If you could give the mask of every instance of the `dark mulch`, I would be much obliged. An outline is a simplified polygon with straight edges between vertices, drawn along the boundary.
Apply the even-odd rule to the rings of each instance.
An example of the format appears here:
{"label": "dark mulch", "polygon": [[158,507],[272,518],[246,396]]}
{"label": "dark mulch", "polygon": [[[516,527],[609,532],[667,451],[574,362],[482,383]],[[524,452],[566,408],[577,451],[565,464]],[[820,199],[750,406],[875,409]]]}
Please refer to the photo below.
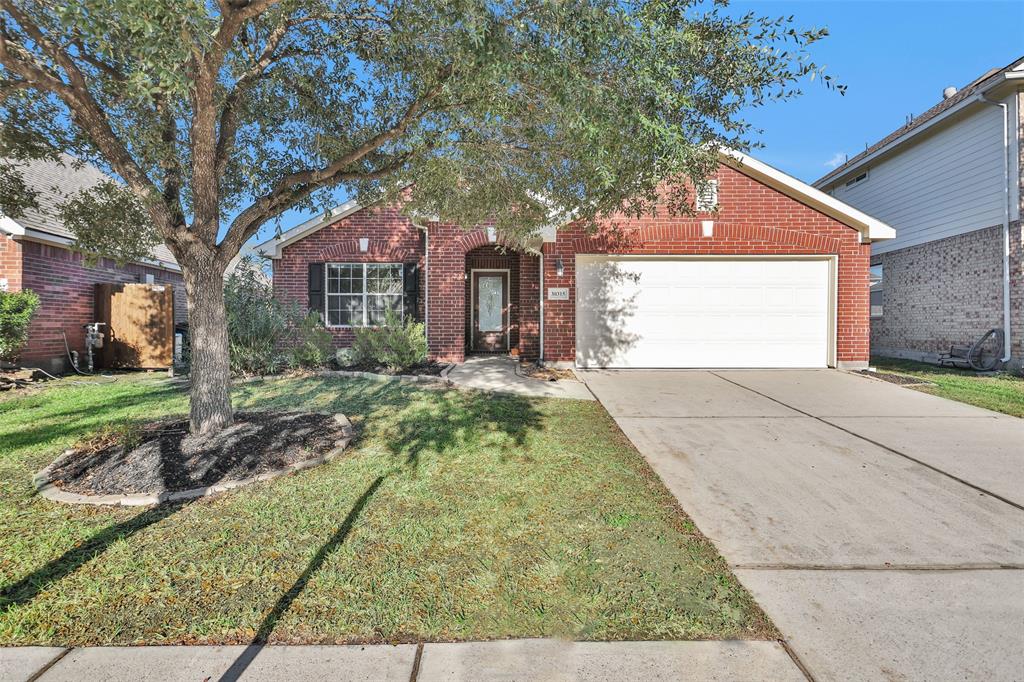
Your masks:
{"label": "dark mulch", "polygon": [[882,372],[865,370],[861,370],[857,373],[867,376],[872,377],[896,384],[903,385],[923,385],[931,383],[918,377]]}
{"label": "dark mulch", "polygon": [[172,492],[214,485],[227,480],[243,479],[326,454],[335,449],[346,433],[330,414],[298,412],[236,412],[234,425],[211,436],[190,436],[186,420],[165,421],[148,424],[139,431],[125,433],[115,436],[101,435],[61,457],[51,472],[51,479],[59,488],[82,494],[105,495]]}
{"label": "dark mulch", "polygon": [[337,369],[344,371],[355,371],[368,372],[387,375],[423,375],[440,376],[441,373],[448,365],[431,361],[415,365],[397,372],[393,372],[385,367],[371,363],[366,363],[343,366],[338,366]]}

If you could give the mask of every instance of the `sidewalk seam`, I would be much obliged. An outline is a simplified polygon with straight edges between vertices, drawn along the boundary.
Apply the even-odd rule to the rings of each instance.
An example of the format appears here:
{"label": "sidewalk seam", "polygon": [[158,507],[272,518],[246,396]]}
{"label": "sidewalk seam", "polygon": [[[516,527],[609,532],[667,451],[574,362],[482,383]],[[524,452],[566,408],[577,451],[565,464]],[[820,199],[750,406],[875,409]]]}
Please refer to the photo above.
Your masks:
{"label": "sidewalk seam", "polygon": [[800,671],[809,682],[816,682],[814,676],[785,639],[780,639],[779,642],[782,647]]}
{"label": "sidewalk seam", "polygon": [[722,380],[812,418],[818,421],[883,449],[891,453],[916,463],[944,476],[1020,510],[1024,512],[1024,505],[1019,504],[930,464],[909,455],[884,444],[862,435],[829,421],[825,418],[814,415],[754,389],[720,375],[715,372],[708,372]]}
{"label": "sidewalk seam", "polygon": [[413,665],[410,677],[410,682],[417,682],[424,646],[422,641],[417,644],[416,652],[414,658]]}
{"label": "sidewalk seam", "polygon": [[35,682],[74,649],[74,647],[69,647],[60,652],[51,660],[27,679],[26,682]]}

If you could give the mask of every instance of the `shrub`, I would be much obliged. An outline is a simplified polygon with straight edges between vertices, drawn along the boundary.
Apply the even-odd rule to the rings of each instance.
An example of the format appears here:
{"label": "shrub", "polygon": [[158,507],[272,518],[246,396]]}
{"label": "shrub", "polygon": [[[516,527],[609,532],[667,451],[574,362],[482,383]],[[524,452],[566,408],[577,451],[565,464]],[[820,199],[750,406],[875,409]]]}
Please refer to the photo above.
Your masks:
{"label": "shrub", "polygon": [[225,282],[225,301],[227,312],[231,371],[236,374],[269,374],[281,370],[286,363],[288,357],[281,355],[280,348],[289,335],[293,320],[297,315],[297,306],[282,303],[274,298],[271,287],[256,264],[250,258],[242,260]]}
{"label": "shrub", "polygon": [[18,357],[27,339],[29,325],[40,303],[38,295],[29,289],[19,292],[12,292],[0,291],[0,360],[14,362]]}
{"label": "shrub", "polygon": [[423,324],[409,321],[404,324],[392,311],[387,312],[384,327],[356,328],[353,350],[357,362],[377,363],[384,366],[393,373],[398,373],[424,361],[427,356],[427,343]]}
{"label": "shrub", "polygon": [[292,367],[319,367],[325,365],[332,355],[332,336],[326,329],[319,313],[311,311],[299,321],[295,329],[296,335],[295,345],[289,350]]}

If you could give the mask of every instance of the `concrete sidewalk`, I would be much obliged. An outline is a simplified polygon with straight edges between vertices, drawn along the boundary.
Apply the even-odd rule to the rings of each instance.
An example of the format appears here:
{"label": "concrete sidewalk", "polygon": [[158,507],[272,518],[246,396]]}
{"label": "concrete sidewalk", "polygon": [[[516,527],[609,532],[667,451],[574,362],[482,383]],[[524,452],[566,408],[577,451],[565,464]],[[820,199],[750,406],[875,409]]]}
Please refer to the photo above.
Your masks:
{"label": "concrete sidewalk", "polygon": [[752,680],[803,681],[803,674],[779,643],[762,641],[627,642],[569,642],[535,639],[487,642],[328,646],[251,646],[109,647],[70,649],[33,647],[0,649],[0,682],[206,682],[227,682],[236,680],[301,682],[309,680],[396,682],[550,680],[566,681],[679,680],[707,681]]}
{"label": "concrete sidewalk", "polygon": [[590,387],[784,635],[789,646],[814,680],[1022,680],[1024,671],[1024,421],[869,378],[831,370],[728,371],[595,371],[582,374]]}

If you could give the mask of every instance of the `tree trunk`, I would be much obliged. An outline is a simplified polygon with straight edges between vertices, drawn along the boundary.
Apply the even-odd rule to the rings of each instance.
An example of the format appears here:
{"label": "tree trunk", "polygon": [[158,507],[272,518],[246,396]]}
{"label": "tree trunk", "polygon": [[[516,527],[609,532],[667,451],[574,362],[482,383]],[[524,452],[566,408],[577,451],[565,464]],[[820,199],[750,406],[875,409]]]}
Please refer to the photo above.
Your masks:
{"label": "tree trunk", "polygon": [[207,434],[214,433],[231,424],[234,419],[230,396],[230,364],[223,273],[211,264],[205,263],[197,267],[182,267],[187,293],[189,316],[189,337],[191,353],[190,376],[191,380],[190,429],[193,434]]}

